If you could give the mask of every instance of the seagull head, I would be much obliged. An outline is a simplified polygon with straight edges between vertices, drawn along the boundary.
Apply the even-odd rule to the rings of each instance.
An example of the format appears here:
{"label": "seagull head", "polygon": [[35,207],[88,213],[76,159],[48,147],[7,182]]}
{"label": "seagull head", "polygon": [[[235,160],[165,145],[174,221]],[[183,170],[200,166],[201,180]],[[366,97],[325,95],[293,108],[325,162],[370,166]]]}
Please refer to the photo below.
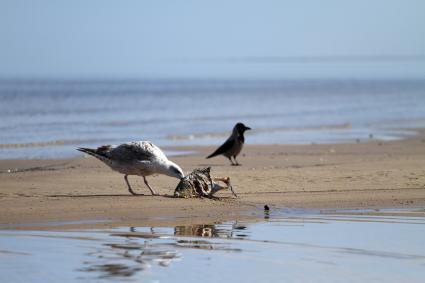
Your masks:
{"label": "seagull head", "polygon": [[236,124],[234,128],[234,131],[238,132],[241,135],[243,135],[244,132],[248,130],[251,130],[251,128],[246,126],[242,123],[241,124],[240,122]]}
{"label": "seagull head", "polygon": [[167,168],[167,172],[166,170],[165,174],[171,177],[174,177],[180,179],[184,178],[184,174],[183,171],[178,165],[171,161],[168,161]]}

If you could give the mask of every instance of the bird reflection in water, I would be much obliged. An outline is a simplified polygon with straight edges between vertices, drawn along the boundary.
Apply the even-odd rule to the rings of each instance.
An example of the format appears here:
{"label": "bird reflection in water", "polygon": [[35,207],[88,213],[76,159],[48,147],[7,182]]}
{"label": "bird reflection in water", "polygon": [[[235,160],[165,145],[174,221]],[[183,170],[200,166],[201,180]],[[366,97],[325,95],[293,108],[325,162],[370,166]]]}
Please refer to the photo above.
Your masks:
{"label": "bird reflection in water", "polygon": [[152,228],[150,233],[138,233],[135,228],[131,226],[130,232],[114,233],[110,235],[124,238],[123,242],[104,243],[101,248],[88,254],[91,260],[83,262],[87,267],[80,269],[80,271],[91,272],[95,273],[97,278],[107,278],[132,277],[137,273],[151,268],[155,265],[164,267],[169,266],[171,262],[181,260],[181,255],[166,243],[156,243],[152,240],[161,238],[154,234]]}
{"label": "bird reflection in water", "polygon": [[[247,236],[247,227],[237,222],[234,223],[207,225],[175,226],[173,234],[157,232],[155,228],[150,228],[149,232],[138,232],[136,227],[130,227],[128,232],[117,232],[111,234],[112,237],[111,242],[105,243],[94,251],[88,254],[90,260],[84,262],[85,267],[79,270],[93,273],[98,278],[127,278],[145,270],[150,269],[154,266],[166,267],[176,261],[183,260],[179,250],[186,249],[219,250],[230,252],[239,252],[242,250],[232,248],[231,243],[220,241],[214,241],[211,239],[231,239],[229,238],[241,239]],[[117,237],[122,241],[116,241]]]}

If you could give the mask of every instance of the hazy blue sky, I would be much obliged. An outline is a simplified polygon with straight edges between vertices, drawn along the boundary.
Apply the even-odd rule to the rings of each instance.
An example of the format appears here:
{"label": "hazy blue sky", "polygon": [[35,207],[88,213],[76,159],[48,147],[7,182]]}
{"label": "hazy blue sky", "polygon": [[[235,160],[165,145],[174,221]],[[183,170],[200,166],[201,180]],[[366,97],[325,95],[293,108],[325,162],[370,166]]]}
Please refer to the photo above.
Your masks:
{"label": "hazy blue sky", "polygon": [[425,77],[425,0],[346,0],[249,1],[245,0],[223,1],[183,1],[139,0],[135,1],[79,0],[66,1],[52,0],[0,0],[0,77],[23,77],[94,78],[197,77],[278,77],[282,78],[321,77]]}

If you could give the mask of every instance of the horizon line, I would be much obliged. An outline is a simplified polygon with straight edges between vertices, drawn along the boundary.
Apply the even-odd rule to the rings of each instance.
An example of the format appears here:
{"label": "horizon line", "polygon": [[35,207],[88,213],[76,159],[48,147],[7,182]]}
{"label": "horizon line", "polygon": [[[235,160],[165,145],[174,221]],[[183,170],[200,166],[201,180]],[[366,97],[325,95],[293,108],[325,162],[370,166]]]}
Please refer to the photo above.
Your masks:
{"label": "horizon line", "polygon": [[248,63],[369,63],[404,62],[413,62],[417,61],[421,62],[425,62],[425,54],[414,54],[410,55],[402,54],[387,54],[383,55],[328,55],[294,56],[236,56],[193,58],[183,58],[175,59],[174,61],[198,63],[242,63],[240,64]]}

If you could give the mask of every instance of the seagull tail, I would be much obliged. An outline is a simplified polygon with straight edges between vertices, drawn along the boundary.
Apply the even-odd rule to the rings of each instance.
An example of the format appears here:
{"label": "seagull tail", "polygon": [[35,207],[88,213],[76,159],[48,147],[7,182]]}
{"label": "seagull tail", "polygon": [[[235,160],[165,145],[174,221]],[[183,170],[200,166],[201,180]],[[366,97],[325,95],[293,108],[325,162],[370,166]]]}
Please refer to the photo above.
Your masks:
{"label": "seagull tail", "polygon": [[77,150],[90,155],[97,157],[96,149],[87,148],[83,148],[79,147],[81,148],[77,148]]}
{"label": "seagull tail", "polygon": [[109,163],[110,160],[109,160],[108,156],[106,156],[104,148],[101,147],[96,149],[87,148],[83,148],[79,147],[81,148],[77,148],[77,150],[92,156],[104,162]]}

